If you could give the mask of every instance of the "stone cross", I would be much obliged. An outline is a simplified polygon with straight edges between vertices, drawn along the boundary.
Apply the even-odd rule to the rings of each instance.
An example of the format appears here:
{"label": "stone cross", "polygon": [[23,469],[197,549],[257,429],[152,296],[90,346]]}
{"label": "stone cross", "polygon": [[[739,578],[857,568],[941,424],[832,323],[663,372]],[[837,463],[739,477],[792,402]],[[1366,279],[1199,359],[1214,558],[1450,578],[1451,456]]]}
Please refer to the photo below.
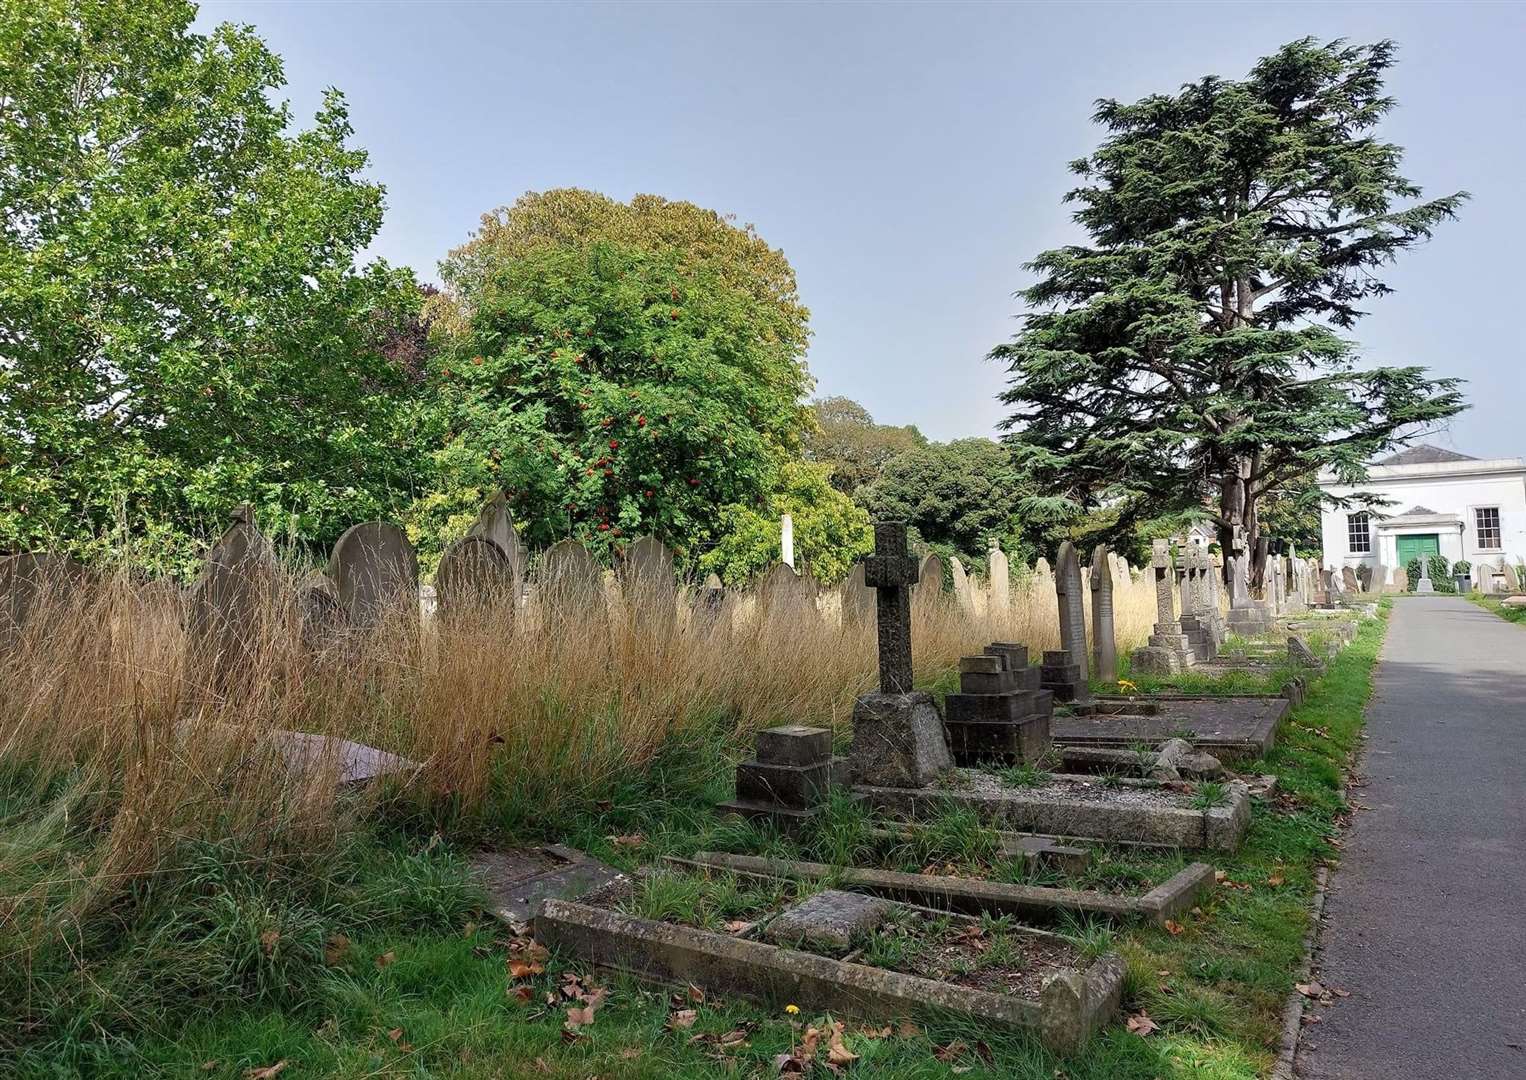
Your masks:
{"label": "stone cross", "polygon": [[865,560],[865,584],[876,590],[876,612],[881,692],[888,694],[907,694],[914,688],[911,644],[910,589],[919,579],[919,562],[908,551],[906,525],[902,522],[887,522],[874,525],[874,554]]}
{"label": "stone cross", "polygon": [[1072,662],[1078,665],[1080,679],[1084,682],[1089,676],[1087,654],[1082,577],[1077,553],[1072,542],[1067,540],[1062,543],[1057,556],[1055,582],[1058,611],[1061,648],[1070,652]]}
{"label": "stone cross", "polygon": [[1092,596],[1092,620],[1093,656],[1096,678],[1111,682],[1117,678],[1117,655],[1114,616],[1113,580],[1110,555],[1105,545],[1099,545],[1094,549],[1089,583]]}
{"label": "stone cross", "polygon": [[1152,568],[1154,572],[1157,607],[1157,623],[1164,629],[1175,621],[1175,611],[1173,601],[1173,569],[1169,541],[1155,538],[1152,542]]}

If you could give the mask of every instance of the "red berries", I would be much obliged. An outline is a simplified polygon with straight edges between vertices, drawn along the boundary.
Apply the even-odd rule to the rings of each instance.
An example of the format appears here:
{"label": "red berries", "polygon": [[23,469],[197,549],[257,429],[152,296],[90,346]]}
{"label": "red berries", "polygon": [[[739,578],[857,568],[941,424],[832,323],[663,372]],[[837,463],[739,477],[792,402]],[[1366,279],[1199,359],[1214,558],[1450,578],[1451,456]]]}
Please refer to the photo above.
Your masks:
{"label": "red berries", "polygon": [[481,366],[483,363],[483,357],[479,356],[474,357],[472,363],[476,366]]}
{"label": "red berries", "polygon": [[650,498],[654,497],[654,493],[652,489],[647,489],[645,492],[645,497]]}
{"label": "red berries", "polygon": [[609,441],[608,445],[611,450],[619,449],[618,448],[619,445],[618,440],[613,439]]}
{"label": "red berries", "polygon": [[688,481],[691,487],[697,487],[699,484],[699,479],[691,477]]}
{"label": "red berries", "polygon": [[610,529],[610,525],[606,521],[598,526],[599,531],[607,531]]}
{"label": "red berries", "polygon": [[646,423],[645,417],[639,414],[636,418],[636,422],[639,427],[644,427]]}

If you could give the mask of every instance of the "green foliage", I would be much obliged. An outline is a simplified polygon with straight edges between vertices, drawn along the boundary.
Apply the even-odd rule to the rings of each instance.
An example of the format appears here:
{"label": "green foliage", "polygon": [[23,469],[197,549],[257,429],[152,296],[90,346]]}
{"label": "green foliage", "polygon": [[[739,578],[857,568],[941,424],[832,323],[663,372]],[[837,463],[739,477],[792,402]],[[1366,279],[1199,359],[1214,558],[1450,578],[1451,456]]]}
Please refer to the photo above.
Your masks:
{"label": "green foliage", "polygon": [[542,545],[570,535],[602,550],[649,531],[682,549],[715,534],[717,505],[764,505],[781,467],[798,445],[807,375],[793,346],[777,338],[749,290],[733,286],[719,269],[674,248],[653,252],[602,240],[581,248],[538,243],[478,278],[447,279],[467,313],[430,363],[437,402],[436,491],[420,503],[410,531],[428,547],[460,532],[486,496],[501,487],[531,542]]}
{"label": "green foliage", "polygon": [[[1427,569],[1435,593],[1455,594],[1456,586],[1449,572],[1450,564],[1446,558],[1438,554],[1427,555]],[[1421,575],[1421,565],[1419,557],[1414,557],[1405,565],[1409,591],[1414,592]]]}
{"label": "green foliage", "polygon": [[716,546],[700,557],[700,570],[716,572],[727,584],[742,584],[777,562],[780,554],[781,514],[791,514],[797,565],[808,565],[814,577],[825,584],[844,579],[856,561],[872,550],[873,534],[868,515],[829,482],[829,466],[799,460],[786,462],[779,471],[778,482],[761,511],[748,504],[734,504],[721,508],[717,530],[721,536]]}
{"label": "green foliage", "polygon": [[927,439],[912,425],[901,427],[877,424],[865,408],[853,400],[841,396],[815,400],[810,407],[815,426],[805,437],[806,458],[828,464],[831,470],[831,482],[839,491],[849,494],[878,477],[886,463],[898,454],[926,445]]}
{"label": "green foliage", "polygon": [[283,84],[280,62],[249,29],[223,25],[206,36],[189,31],[196,7],[182,0],[111,4],[39,0],[5,5],[0,20],[0,187],[0,316],[6,361],[0,368],[0,549],[57,544],[88,556],[106,550],[108,530],[140,540],[139,556],[162,567],[187,568],[194,555],[193,535],[217,528],[236,503],[251,502],[278,531],[326,544],[348,525],[407,503],[415,443],[409,432],[413,401],[408,380],[378,347],[418,306],[412,279],[379,263],[355,265],[381,223],[383,188],[362,178],[367,155],[353,146],[344,100],[329,91],[310,129],[288,135],[292,117],[272,96]]}
{"label": "green foliage", "polygon": [[1216,501],[1221,536],[1240,526],[1253,546],[1261,529],[1259,506],[1275,493],[1295,494],[1322,467],[1349,483],[1362,479],[1366,461],[1463,409],[1456,379],[1430,379],[1417,367],[1357,367],[1352,344],[1338,335],[1363,315],[1359,303],[1390,291],[1376,272],[1456,213],[1464,193],[1415,204],[1420,190],[1398,173],[1401,149],[1376,137],[1374,128],[1393,105],[1382,84],[1395,52],[1390,42],[1358,47],[1303,39],[1258,62],[1244,81],[1205,77],[1173,95],[1152,95],[1133,104],[1102,101],[1095,116],[1110,134],[1096,152],[1071,166],[1085,183],[1068,194],[1090,242],[1043,252],[1028,266],[1040,279],[1021,294],[1032,309],[1015,339],[990,353],[1009,370],[1010,441],[1034,489],[1047,493],[1023,501],[1023,514],[1066,522],[1101,504],[1119,509],[1118,532],[1128,533],[1136,520]]}
{"label": "green foliage", "polygon": [[1467,576],[1471,574],[1472,568],[1471,562],[1467,560],[1459,560],[1452,565],[1451,572],[1452,576]]}
{"label": "green foliage", "polygon": [[915,529],[920,539],[938,551],[972,561],[983,561],[990,537],[1005,537],[1015,526],[1014,514],[1022,491],[1008,451],[988,438],[969,438],[946,443],[933,443],[902,453],[885,464],[879,477],[856,492],[855,497],[874,520],[902,520]]}

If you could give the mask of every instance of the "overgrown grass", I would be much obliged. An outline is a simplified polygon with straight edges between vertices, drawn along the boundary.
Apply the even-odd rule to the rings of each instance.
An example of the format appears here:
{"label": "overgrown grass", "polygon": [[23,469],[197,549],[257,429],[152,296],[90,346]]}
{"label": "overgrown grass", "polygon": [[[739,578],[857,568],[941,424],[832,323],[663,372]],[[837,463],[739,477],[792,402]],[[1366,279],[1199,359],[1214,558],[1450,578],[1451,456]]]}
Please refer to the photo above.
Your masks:
{"label": "overgrown grass", "polygon": [[[527,1004],[512,995],[502,931],[483,916],[463,863],[474,844],[561,840],[628,868],[709,847],[853,863],[880,851],[873,824],[846,798],[835,801],[820,826],[801,839],[713,815],[751,725],[803,716],[783,677],[747,721],[728,697],[688,697],[682,722],[639,727],[620,719],[550,743],[544,763],[535,759],[525,707],[542,727],[577,712],[561,696],[478,695],[448,714],[472,719],[388,748],[428,750],[422,785],[294,806],[277,770],[247,738],[208,755],[170,754],[172,769],[146,770],[182,714],[148,684],[135,689],[124,659],[89,665],[76,652],[74,669],[34,657],[30,685],[15,660],[0,674],[6,693],[0,779],[0,1074],[230,1076],[287,1060],[293,1075],[766,1076],[814,1017],[767,1013],[741,1003],[701,1002],[694,1028],[672,1028],[669,995],[615,981],[595,1023],[568,1039],[563,1008],[544,1004],[572,964],[553,956]],[[1368,624],[1287,724],[1264,769],[1281,775],[1285,798],[1257,808],[1246,847],[1219,865],[1244,889],[1225,888],[1175,936],[1154,930],[1072,926],[1072,940],[1120,948],[1129,962],[1129,1008],[1147,1008],[1164,1030],[1146,1040],[1113,1029],[1076,1058],[1060,1061],[1025,1040],[949,1023],[888,1036],[848,1033],[863,1073],[896,1078],[946,1075],[1095,1078],[1250,1078],[1264,1068],[1301,943],[1315,865],[1335,852],[1327,841],[1344,809],[1336,792],[1357,736],[1381,629]],[[603,696],[595,714],[655,716],[678,705],[630,656],[608,673],[586,663],[567,668],[568,685],[585,675]],[[990,833],[952,817],[936,820],[894,848],[904,865],[990,860]],[[336,696],[311,719],[384,699],[408,674],[364,663],[357,670],[329,669]],[[1081,886],[1120,888],[1162,872],[1159,858],[1104,851]],[[707,922],[745,915],[756,889],[733,880],[728,898],[667,896],[675,911],[695,902]],[[474,747],[465,770],[445,759],[454,740],[481,740],[482,800],[449,784],[478,776]],[[361,736],[401,732],[409,717],[393,703],[363,730],[319,727]],[[47,742],[43,725],[69,719],[71,707],[94,719]],[[158,679],[180,671],[172,641],[157,656],[169,666],[136,665]],[[259,728],[290,721],[268,697],[258,699]],[[694,1039],[742,1030],[743,1040]],[[611,679],[635,678],[616,694]]]}
{"label": "overgrown grass", "polygon": [[1517,623],[1526,622],[1526,607],[1515,607],[1503,605],[1501,597],[1474,592],[1467,596],[1468,600],[1478,606],[1492,612],[1508,622]]}

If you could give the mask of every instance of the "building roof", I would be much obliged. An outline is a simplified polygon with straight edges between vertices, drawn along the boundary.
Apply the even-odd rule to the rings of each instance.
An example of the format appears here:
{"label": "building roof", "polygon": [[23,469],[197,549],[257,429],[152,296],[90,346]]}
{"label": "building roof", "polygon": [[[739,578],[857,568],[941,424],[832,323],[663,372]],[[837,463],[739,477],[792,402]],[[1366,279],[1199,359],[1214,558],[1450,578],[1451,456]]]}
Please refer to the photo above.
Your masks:
{"label": "building roof", "polygon": [[1425,444],[1420,444],[1401,451],[1375,463],[1384,466],[1395,466],[1479,460],[1471,456]]}

